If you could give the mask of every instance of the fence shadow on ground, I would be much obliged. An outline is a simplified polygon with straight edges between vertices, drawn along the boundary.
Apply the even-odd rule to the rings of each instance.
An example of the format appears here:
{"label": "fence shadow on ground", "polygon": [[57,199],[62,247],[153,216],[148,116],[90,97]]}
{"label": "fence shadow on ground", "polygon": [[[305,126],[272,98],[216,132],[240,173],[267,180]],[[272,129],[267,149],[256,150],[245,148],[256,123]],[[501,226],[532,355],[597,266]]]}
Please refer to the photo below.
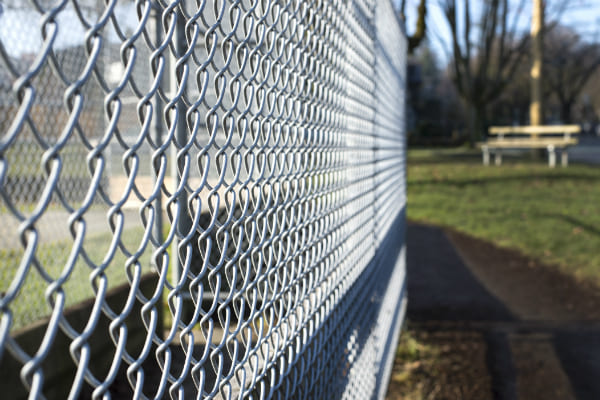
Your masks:
{"label": "fence shadow on ground", "polygon": [[[530,301],[541,301],[536,296],[549,294],[565,309],[571,307],[563,302],[573,301],[572,317],[546,320],[547,316],[521,318],[513,310],[516,306],[511,302],[511,309],[505,306],[503,290],[500,298],[490,292],[490,282],[482,283],[465,263],[441,229],[426,225],[413,223],[408,225],[407,244],[407,278],[409,301],[407,318],[416,329],[432,332],[479,332],[485,337],[487,367],[492,383],[491,399],[508,399],[525,398],[529,400],[546,399],[549,392],[557,387],[565,389],[570,397],[552,397],[557,398],[600,399],[600,383],[597,378],[600,374],[600,320],[596,320],[597,313],[587,314],[590,319],[578,320],[578,316],[596,308],[595,304],[600,300],[597,293],[586,287],[579,286],[576,280],[565,277],[556,271],[545,271],[541,266],[521,273],[520,277],[510,278],[501,284],[505,286],[516,280],[536,279],[536,288],[531,288],[531,280],[520,281],[518,285],[511,287],[511,291],[531,290]],[[518,260],[517,267],[507,265],[502,275],[512,275],[526,261]],[[551,382],[543,379],[557,374],[565,378],[563,383]],[[547,362],[549,358],[556,357],[557,362],[554,367]],[[538,292],[537,286],[543,286],[546,292]],[[486,246],[478,251],[490,251]],[[530,397],[524,397],[523,392],[530,393]]]}

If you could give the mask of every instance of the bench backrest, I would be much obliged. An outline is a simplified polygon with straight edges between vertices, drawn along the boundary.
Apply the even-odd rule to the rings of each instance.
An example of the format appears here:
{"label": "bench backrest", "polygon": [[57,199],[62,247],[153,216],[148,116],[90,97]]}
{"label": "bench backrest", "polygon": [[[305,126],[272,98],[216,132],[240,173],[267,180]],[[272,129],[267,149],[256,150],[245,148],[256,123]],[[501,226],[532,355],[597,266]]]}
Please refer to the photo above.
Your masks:
{"label": "bench backrest", "polygon": [[581,127],[578,125],[541,125],[539,126],[493,126],[489,128],[489,134],[492,135],[514,135],[513,134],[537,136],[546,135],[556,135],[561,134],[568,135],[581,133]]}

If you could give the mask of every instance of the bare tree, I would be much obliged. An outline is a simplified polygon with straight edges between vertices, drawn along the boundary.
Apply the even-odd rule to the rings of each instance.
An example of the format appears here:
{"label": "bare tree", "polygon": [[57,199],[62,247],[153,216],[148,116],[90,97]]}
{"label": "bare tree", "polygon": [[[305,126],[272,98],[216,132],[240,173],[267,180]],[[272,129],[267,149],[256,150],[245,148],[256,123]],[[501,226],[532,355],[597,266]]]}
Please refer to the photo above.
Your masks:
{"label": "bare tree", "polygon": [[512,78],[517,68],[524,62],[529,60],[527,51],[530,35],[518,33],[519,23],[526,0],[521,0],[516,4],[507,0],[485,0],[480,3],[478,15],[473,15],[473,3],[469,0],[441,0],[441,6],[451,34],[452,77],[456,87],[468,111],[468,124],[469,137],[472,144],[482,136],[485,126],[487,108],[502,92]]}
{"label": "bare tree", "polygon": [[530,116],[531,90],[530,69],[531,65],[527,62],[522,62],[516,69],[513,75],[506,86],[501,92],[498,97],[493,100],[487,109],[488,115],[487,123],[497,125],[528,125]]}
{"label": "bare tree", "polygon": [[[427,5],[426,0],[420,0],[420,3],[418,7],[418,13],[416,23],[415,31],[412,35],[408,37],[408,50],[409,54],[413,54],[415,50],[422,42],[426,35],[426,23]],[[406,16],[405,12],[406,6],[406,0],[402,0],[400,6],[399,12],[402,19],[406,21]]]}
{"label": "bare tree", "polygon": [[545,91],[547,96],[551,96],[558,101],[561,121],[565,123],[572,123],[573,108],[578,100],[583,89],[600,66],[600,44],[596,42],[583,40],[579,34],[569,27],[558,25],[545,33],[545,54],[544,58],[545,78]]}

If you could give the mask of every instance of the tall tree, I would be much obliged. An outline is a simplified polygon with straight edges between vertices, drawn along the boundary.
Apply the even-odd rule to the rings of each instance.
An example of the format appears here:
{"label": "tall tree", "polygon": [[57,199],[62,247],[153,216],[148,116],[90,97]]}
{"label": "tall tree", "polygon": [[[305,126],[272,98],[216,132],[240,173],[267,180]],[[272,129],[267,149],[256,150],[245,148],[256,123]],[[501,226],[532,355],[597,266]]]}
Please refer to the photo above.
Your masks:
{"label": "tall tree", "polygon": [[544,58],[545,78],[545,93],[557,100],[559,104],[560,117],[563,123],[573,123],[573,109],[586,85],[594,74],[600,67],[600,43],[583,40],[581,36],[571,28],[559,24],[545,33],[545,54]]}
{"label": "tall tree", "polygon": [[452,76],[456,87],[468,110],[468,130],[471,144],[480,139],[485,129],[486,113],[488,106],[499,96],[510,81],[516,70],[528,57],[527,48],[530,40],[529,35],[518,34],[519,21],[524,8],[525,0],[521,0],[516,4],[507,0],[483,0],[478,7],[478,15],[474,15],[474,8],[471,0],[441,0],[441,5],[451,34]]}
{"label": "tall tree", "polygon": [[[408,37],[408,50],[409,54],[413,54],[415,50],[422,42],[426,35],[426,23],[427,5],[426,0],[420,0],[420,2],[417,10],[418,12],[416,23],[415,31],[412,35]],[[402,19],[406,21],[406,16],[405,12],[406,6],[406,0],[402,0],[400,6],[399,12]]]}

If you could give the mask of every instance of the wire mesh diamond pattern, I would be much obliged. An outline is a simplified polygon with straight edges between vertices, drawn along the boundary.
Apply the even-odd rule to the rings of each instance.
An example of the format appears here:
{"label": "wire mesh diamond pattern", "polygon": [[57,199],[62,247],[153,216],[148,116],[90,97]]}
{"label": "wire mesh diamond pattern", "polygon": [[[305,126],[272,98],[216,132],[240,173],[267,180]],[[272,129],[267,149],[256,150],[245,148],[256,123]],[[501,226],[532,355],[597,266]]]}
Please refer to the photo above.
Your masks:
{"label": "wire mesh diamond pattern", "polygon": [[0,15],[0,390],[13,398],[332,399],[383,398],[404,309],[404,249],[405,159],[404,117],[406,38],[389,0],[172,0],[1,0]]}

